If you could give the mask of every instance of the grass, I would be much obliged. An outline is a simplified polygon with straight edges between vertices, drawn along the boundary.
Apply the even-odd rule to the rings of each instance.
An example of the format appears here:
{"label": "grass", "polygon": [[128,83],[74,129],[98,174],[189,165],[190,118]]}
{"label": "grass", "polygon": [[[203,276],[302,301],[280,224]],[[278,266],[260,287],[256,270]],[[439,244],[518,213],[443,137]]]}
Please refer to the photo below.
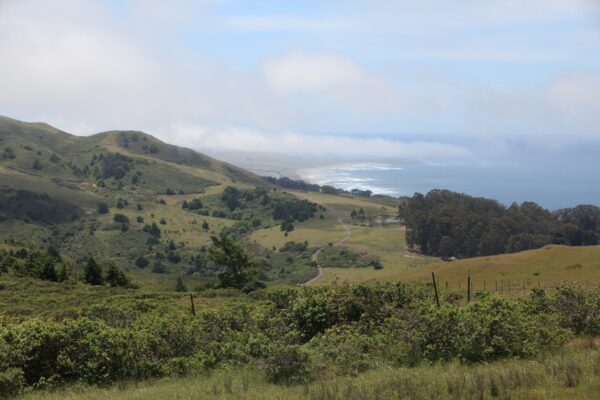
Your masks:
{"label": "grass", "polygon": [[294,230],[290,232],[285,236],[278,225],[253,232],[250,237],[250,241],[255,241],[264,247],[269,248],[275,247],[279,248],[289,241],[301,242],[308,241],[310,247],[318,247],[327,245],[330,242],[336,242],[344,237],[345,232],[331,212],[323,212],[324,220],[319,219],[318,212],[316,217],[304,222],[294,224]]}
{"label": "grass", "polygon": [[142,382],[124,382],[108,388],[94,388],[79,386],[54,391],[39,391],[23,396],[22,400],[63,400],[86,398],[91,400],[154,399],[287,399],[333,400],[386,399],[392,398],[421,400],[486,399],[597,399],[600,392],[600,349],[597,341],[581,339],[562,349],[542,356],[534,360],[509,360],[486,364],[466,365],[457,363],[426,365],[413,368],[380,368],[356,376],[344,377],[321,377],[311,384],[292,386],[273,385],[266,382],[264,376],[256,370],[233,370],[217,372],[211,375]]}
{"label": "grass", "polygon": [[459,281],[464,289],[466,284],[467,274],[471,273],[474,290],[483,289],[484,280],[488,290],[495,289],[497,281],[500,289],[507,290],[509,282],[512,284],[511,289],[522,288],[524,283],[526,288],[534,287],[538,285],[553,285],[564,281],[589,284],[600,284],[600,246],[572,247],[555,245],[551,245],[540,249],[501,255],[468,259],[451,262],[444,262],[440,261],[428,266],[401,271],[390,276],[390,279],[411,280],[431,280],[431,272],[435,272],[440,284],[445,285],[446,281],[451,288],[458,288]]}

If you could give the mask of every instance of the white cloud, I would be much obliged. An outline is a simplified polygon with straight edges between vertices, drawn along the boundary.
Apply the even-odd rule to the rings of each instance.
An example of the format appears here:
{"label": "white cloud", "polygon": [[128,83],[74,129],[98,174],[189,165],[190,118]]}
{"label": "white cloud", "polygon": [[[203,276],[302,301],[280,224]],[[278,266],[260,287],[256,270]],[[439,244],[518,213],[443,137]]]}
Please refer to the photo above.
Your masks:
{"label": "white cloud", "polygon": [[368,85],[377,81],[361,65],[354,61],[333,53],[310,53],[294,51],[282,56],[268,60],[264,66],[264,71],[267,81],[273,89],[279,92],[309,92],[340,88],[359,85]]}
{"label": "white cloud", "polygon": [[462,146],[435,142],[413,141],[405,141],[376,138],[362,138],[346,136],[320,135],[310,135],[286,131],[282,132],[267,132],[248,129],[232,128],[211,128],[188,123],[178,123],[162,128],[158,136],[167,137],[177,144],[190,146],[201,151],[220,151],[224,149],[234,151],[273,154],[284,154],[292,156],[323,157],[331,156],[336,158],[369,159],[389,159],[425,162],[473,162],[477,159],[470,150]]}
{"label": "white cloud", "polygon": [[495,137],[510,140],[537,141],[540,146],[554,147],[570,142],[580,142],[584,140],[600,140],[600,74],[580,71],[559,74],[541,90],[517,91],[502,91],[486,87],[481,87],[471,92],[470,99],[470,129],[472,134],[482,137]]}
{"label": "white cloud", "polygon": [[[261,150],[287,154],[299,153],[322,155],[423,158],[427,156],[471,159],[464,147],[445,144],[469,138],[484,138],[497,145],[504,139],[524,138],[533,142],[545,137],[554,142],[599,139],[599,77],[593,55],[577,58],[557,47],[528,49],[506,42],[504,47],[495,47],[477,36],[469,43],[445,37],[445,32],[476,27],[580,17],[582,10],[595,10],[587,1],[480,2],[466,1],[455,4],[426,1],[379,2],[377,7],[352,4],[337,15],[256,15],[221,15],[212,7],[222,1],[180,2],[176,6],[140,1],[127,2],[119,13],[106,3],[69,0],[50,2],[31,0],[0,2],[0,113],[19,118],[45,121],[79,134],[111,129],[144,129],[161,135],[166,140],[199,147]],[[452,75],[454,64],[440,64],[450,59],[459,62],[474,60],[489,62],[591,62],[589,72],[559,73],[545,85],[525,90],[511,86],[500,89],[476,76],[477,64],[467,73]],[[597,49],[598,32],[585,29],[585,49]],[[364,40],[374,48],[354,52],[353,42]],[[260,38],[240,36],[240,30],[268,32]],[[254,62],[237,64],[256,52],[254,46],[262,51]],[[309,135],[289,132],[335,132],[347,135]],[[370,53],[382,52],[384,62],[371,62]],[[279,33],[293,30],[293,38],[286,42]],[[161,130],[175,121],[186,121],[186,125]],[[383,132],[397,139],[376,139]],[[430,144],[418,139],[426,131]],[[180,40],[186,33],[191,35],[190,43]],[[409,76],[411,67],[419,72]],[[569,47],[578,48],[579,41]]]}

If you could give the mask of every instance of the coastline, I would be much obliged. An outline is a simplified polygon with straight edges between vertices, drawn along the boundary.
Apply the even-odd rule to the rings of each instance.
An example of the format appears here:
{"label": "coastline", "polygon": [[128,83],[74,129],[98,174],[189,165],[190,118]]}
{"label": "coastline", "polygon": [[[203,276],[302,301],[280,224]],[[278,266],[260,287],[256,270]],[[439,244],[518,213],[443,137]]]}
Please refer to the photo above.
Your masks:
{"label": "coastline", "polygon": [[396,188],[383,184],[386,177],[380,175],[386,173],[386,171],[401,171],[405,168],[393,164],[372,162],[357,162],[355,163],[345,163],[331,164],[313,167],[306,167],[295,170],[296,174],[304,181],[308,183],[322,185],[330,185],[334,187],[346,190],[356,189],[365,190],[370,190],[375,194],[398,196],[399,191]]}

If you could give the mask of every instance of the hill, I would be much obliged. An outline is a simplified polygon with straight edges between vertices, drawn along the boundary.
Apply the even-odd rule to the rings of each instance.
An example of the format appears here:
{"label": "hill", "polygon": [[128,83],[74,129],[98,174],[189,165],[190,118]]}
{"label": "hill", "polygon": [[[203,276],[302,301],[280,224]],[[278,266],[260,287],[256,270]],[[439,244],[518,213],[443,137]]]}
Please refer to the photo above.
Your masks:
{"label": "hill", "polygon": [[[111,131],[85,137],[75,136],[43,123],[28,123],[0,116],[0,240],[8,241],[16,246],[53,246],[79,264],[86,257],[93,256],[105,262],[116,262],[137,276],[140,281],[154,280],[156,273],[170,274],[167,280],[174,281],[175,274],[185,274],[193,282],[214,276],[216,272],[201,257],[212,236],[227,227],[239,235],[261,227],[275,225],[278,229],[282,219],[292,221],[308,217],[297,213],[306,202],[284,192],[271,189],[271,185],[252,173],[189,149],[167,144],[143,132],[129,131]],[[296,278],[284,278],[299,281],[307,279],[312,275],[307,254],[294,271],[301,270]],[[236,204],[225,204],[223,193],[229,188],[229,199]],[[278,274],[264,270],[265,279]],[[263,258],[266,249],[256,249]],[[260,198],[269,204],[260,204]],[[279,215],[273,211],[279,207]]]}

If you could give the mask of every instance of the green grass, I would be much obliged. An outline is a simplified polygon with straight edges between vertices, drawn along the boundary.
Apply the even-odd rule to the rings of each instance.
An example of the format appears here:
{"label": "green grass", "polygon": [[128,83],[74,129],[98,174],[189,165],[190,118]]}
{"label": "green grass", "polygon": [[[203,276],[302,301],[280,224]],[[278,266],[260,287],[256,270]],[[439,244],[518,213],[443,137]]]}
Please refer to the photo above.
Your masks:
{"label": "green grass", "polygon": [[409,368],[380,368],[356,376],[342,377],[331,377],[323,376],[311,384],[294,386],[275,385],[267,383],[260,372],[245,370],[226,370],[209,375],[175,379],[168,379],[144,382],[123,382],[108,388],[94,388],[79,386],[53,391],[34,392],[22,397],[23,400],[65,400],[85,398],[90,400],[153,399],[287,399],[333,400],[388,399],[394,398],[419,400],[440,399],[491,399],[495,398],[514,399],[597,399],[600,392],[600,350],[596,341],[578,340],[566,348],[552,353],[545,354],[534,360],[508,360],[488,364],[464,365],[455,363]]}
{"label": "green grass", "polygon": [[472,277],[474,290],[482,289],[485,280],[487,290],[495,290],[497,281],[500,289],[507,291],[510,282],[512,291],[522,287],[524,283],[526,288],[541,286],[550,286],[564,282],[572,282],[584,284],[600,284],[600,246],[572,247],[555,245],[551,245],[540,249],[501,255],[468,259],[451,262],[444,262],[440,261],[428,266],[404,270],[392,275],[389,279],[406,280],[431,280],[431,271],[435,273],[442,286],[446,281],[451,288],[458,288],[459,281],[464,289],[469,271]]}

